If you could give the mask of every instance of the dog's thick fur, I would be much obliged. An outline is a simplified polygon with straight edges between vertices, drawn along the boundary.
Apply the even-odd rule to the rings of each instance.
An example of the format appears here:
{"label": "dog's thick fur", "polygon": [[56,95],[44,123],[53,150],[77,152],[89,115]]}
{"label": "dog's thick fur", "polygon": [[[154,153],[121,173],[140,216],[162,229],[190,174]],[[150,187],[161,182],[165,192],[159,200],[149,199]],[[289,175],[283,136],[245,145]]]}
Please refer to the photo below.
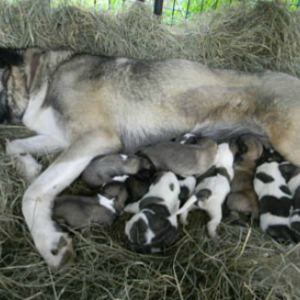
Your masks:
{"label": "dog's thick fur", "polygon": [[[23,52],[24,61],[15,66],[11,66],[3,72],[2,82],[6,89],[0,96],[2,114],[0,119],[21,120],[29,128],[36,132],[37,136],[22,140],[15,140],[7,144],[7,153],[16,159],[21,172],[31,183],[24,195],[22,208],[25,219],[37,248],[50,266],[59,267],[72,256],[72,243],[68,234],[58,230],[51,218],[53,199],[79,176],[93,158],[99,155],[118,152],[123,149],[130,152],[141,146],[172,138],[186,132],[201,132],[215,138],[224,137],[224,132],[252,132],[262,136],[267,136],[275,148],[290,161],[300,166],[300,80],[287,75],[268,71],[258,74],[249,74],[226,70],[212,70],[198,63],[183,60],[141,61],[131,59],[99,57],[88,55],[76,55],[70,52],[44,52],[37,49],[30,49]],[[63,152],[40,176],[41,167],[31,155],[58,152]],[[1,60],[5,60],[3,51]]]}

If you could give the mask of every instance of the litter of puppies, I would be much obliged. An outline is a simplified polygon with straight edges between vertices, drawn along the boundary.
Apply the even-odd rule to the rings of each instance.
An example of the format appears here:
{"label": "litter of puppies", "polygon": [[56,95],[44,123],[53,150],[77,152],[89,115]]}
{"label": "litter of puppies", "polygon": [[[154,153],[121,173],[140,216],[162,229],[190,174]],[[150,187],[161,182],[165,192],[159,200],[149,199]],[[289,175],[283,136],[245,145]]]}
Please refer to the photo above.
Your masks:
{"label": "litter of puppies", "polygon": [[71,228],[82,228],[90,224],[111,225],[123,212],[134,214],[125,225],[125,234],[130,247],[139,253],[160,252],[172,245],[178,231],[178,216],[182,224],[188,225],[187,218],[190,210],[199,209],[206,212],[210,219],[207,225],[208,237],[213,238],[218,237],[217,229],[223,217],[225,205],[229,213],[229,218],[239,219],[240,214],[248,216],[251,223],[258,220],[261,230],[278,242],[286,244],[300,242],[300,169],[285,160],[273,149],[265,148],[256,135],[244,134],[231,142],[218,144],[209,138],[198,137],[190,132],[169,142],[165,142],[143,148],[133,155],[121,154],[103,156],[94,159],[83,173],[81,177],[88,187],[97,192],[95,196],[57,196],[53,209],[53,218],[61,225],[66,225]]}

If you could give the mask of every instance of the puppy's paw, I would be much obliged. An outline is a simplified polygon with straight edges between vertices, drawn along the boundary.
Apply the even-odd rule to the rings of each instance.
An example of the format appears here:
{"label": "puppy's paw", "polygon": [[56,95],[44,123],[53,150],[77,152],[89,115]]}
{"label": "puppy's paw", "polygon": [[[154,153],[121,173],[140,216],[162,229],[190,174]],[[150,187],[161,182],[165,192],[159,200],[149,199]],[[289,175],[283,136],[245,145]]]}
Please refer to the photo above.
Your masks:
{"label": "puppy's paw", "polygon": [[39,233],[34,236],[35,243],[38,250],[52,270],[57,270],[69,263],[73,259],[74,255],[73,247],[71,238],[69,237],[67,233],[57,232],[53,232],[49,233],[49,232],[44,231]]}

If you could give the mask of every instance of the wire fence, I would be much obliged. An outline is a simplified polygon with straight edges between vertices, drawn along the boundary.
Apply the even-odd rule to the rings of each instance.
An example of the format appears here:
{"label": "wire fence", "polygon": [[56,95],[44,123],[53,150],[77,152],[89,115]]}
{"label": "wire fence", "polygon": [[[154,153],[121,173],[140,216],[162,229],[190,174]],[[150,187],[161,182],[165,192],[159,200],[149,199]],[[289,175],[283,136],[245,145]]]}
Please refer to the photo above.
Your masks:
{"label": "wire fence", "polygon": [[[179,25],[194,18],[197,15],[210,10],[214,10],[217,8],[228,5],[234,5],[242,0],[49,0],[53,9],[63,3],[67,3],[71,5],[79,5],[97,11],[113,10],[117,14],[123,11],[135,1],[141,1],[155,10],[155,8],[159,10],[159,15],[161,10],[162,19],[164,23],[171,25]],[[286,0],[292,11],[300,7],[300,0]],[[247,0],[254,4],[260,0]],[[14,2],[21,1],[19,0],[8,0]],[[268,0],[273,1],[275,0]]]}

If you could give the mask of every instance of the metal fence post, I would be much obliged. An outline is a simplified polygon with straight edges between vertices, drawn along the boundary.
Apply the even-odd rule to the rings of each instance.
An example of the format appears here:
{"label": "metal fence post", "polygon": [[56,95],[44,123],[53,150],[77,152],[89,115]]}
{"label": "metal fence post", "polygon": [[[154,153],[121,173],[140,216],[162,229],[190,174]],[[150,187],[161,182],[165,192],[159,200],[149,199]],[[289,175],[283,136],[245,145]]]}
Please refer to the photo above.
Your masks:
{"label": "metal fence post", "polygon": [[159,16],[163,15],[162,14],[163,8],[163,0],[155,0],[154,3],[154,14],[158,15]]}

